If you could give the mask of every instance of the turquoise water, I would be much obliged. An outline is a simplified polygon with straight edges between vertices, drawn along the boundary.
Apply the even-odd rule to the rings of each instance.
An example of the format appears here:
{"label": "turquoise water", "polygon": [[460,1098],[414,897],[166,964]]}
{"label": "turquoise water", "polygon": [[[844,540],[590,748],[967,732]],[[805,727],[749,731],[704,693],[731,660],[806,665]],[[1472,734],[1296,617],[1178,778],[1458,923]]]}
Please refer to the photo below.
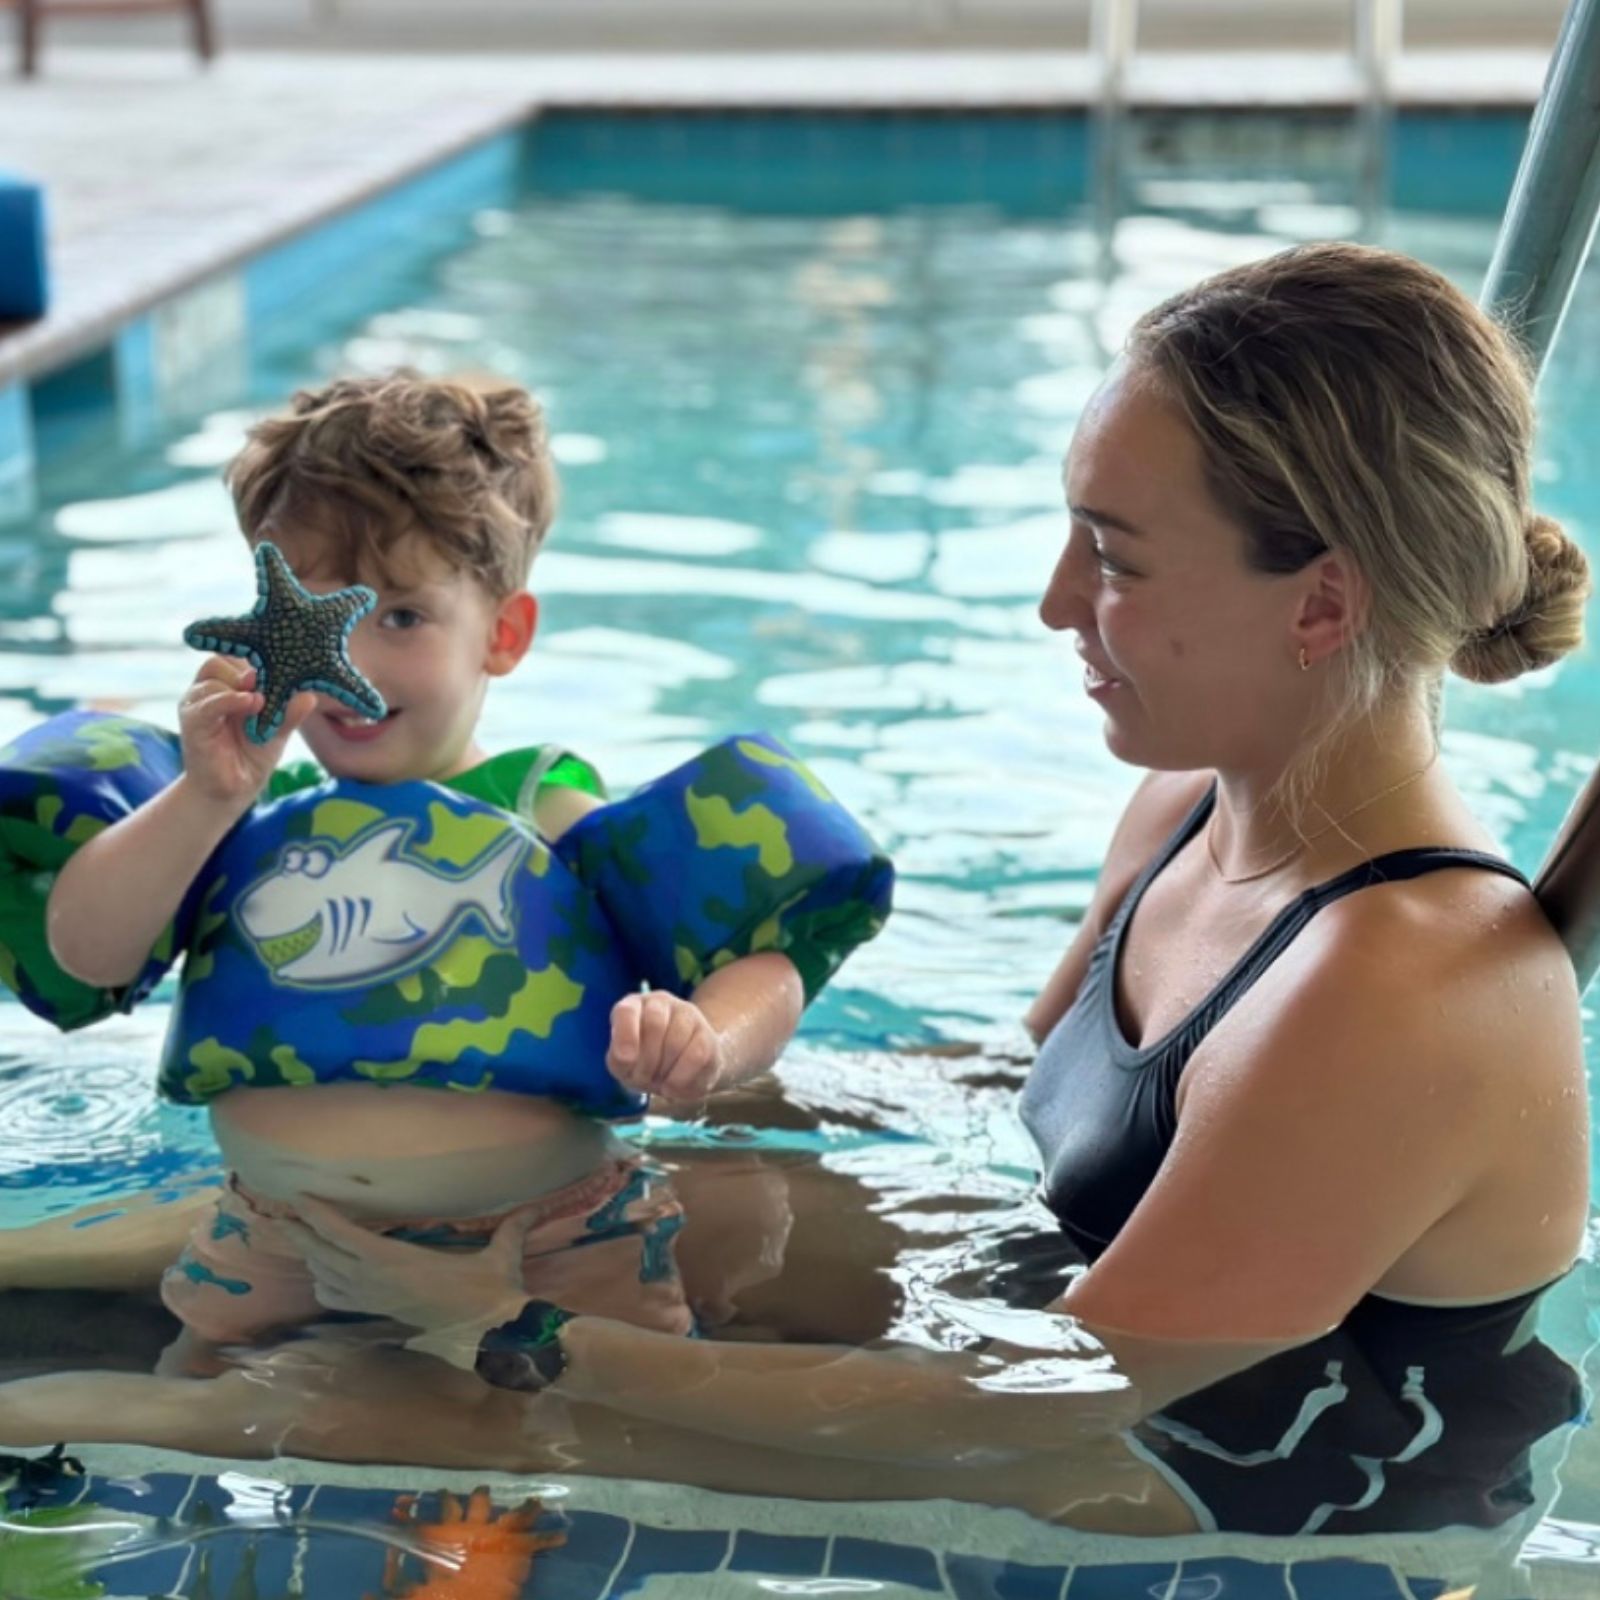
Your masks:
{"label": "turquoise water", "polygon": [[[405,363],[433,373],[486,369],[532,387],[546,401],[566,492],[561,520],[534,573],[542,630],[528,663],[490,696],[485,743],[568,742],[626,789],[726,733],[759,725],[792,742],[897,859],[897,916],[815,1006],[784,1073],[808,1126],[785,1136],[874,1188],[907,1226],[952,1195],[983,1238],[1029,1193],[1032,1153],[1011,1111],[1017,1019],[1068,938],[1134,774],[1108,757],[1069,642],[1044,633],[1034,607],[1065,533],[1058,472],[1076,415],[1134,315],[1205,272],[1303,238],[1356,235],[1420,254],[1474,289],[1488,261],[1516,126],[1426,129],[1397,145],[1389,205],[1361,193],[1350,131],[1316,124],[1273,131],[1274,170],[1236,165],[1235,136],[1154,129],[1129,140],[1115,227],[1097,231],[1079,126],[1038,120],[859,133],[794,122],[675,124],[568,120],[533,135],[518,190],[471,212],[448,250],[378,270],[289,311],[213,372],[203,406],[135,430],[93,398],[92,370],[41,393],[39,511],[0,533],[0,739],[67,705],[100,700],[166,723],[196,663],[178,639],[186,620],[235,607],[251,579],[218,474],[248,423],[301,383]],[[14,1225],[132,1190],[202,1181],[215,1159],[198,1115],[155,1102],[150,1073],[163,1007],[63,1040],[6,1002],[0,1015],[0,1223]],[[1600,670],[1593,651],[1499,690],[1451,686],[1444,760],[1515,862],[1531,870],[1596,755]],[[1545,387],[1538,473],[1542,505],[1600,557],[1600,479],[1587,429],[1600,400],[1600,279],[1588,277]],[[1550,1339],[1576,1360],[1589,1348],[1593,1273],[1566,1284],[1548,1316]],[[1600,1524],[1600,1452],[1581,1434],[1558,1515]],[[901,1332],[937,1342],[944,1265],[911,1293]],[[976,1041],[983,1053],[958,1064],[901,1051],[937,1041]]]}

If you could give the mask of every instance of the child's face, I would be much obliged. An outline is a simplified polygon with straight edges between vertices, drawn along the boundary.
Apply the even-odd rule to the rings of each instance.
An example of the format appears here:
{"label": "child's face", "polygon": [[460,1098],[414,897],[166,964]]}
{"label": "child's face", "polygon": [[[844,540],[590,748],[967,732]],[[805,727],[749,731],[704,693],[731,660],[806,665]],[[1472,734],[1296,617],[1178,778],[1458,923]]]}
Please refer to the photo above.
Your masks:
{"label": "child's face", "polygon": [[326,546],[292,535],[275,539],[306,589],[322,594],[352,582],[364,582],[378,593],[377,606],[359,621],[348,639],[351,661],[383,695],[389,715],[373,725],[328,696],[319,695],[317,708],[300,729],[314,757],[331,775],[378,783],[420,778],[446,780],[485,758],[474,736],[489,678],[511,671],[528,647],[536,617],[536,604],[525,591],[497,602],[471,573],[453,569],[421,539],[412,537],[396,547],[393,575],[337,573]]}

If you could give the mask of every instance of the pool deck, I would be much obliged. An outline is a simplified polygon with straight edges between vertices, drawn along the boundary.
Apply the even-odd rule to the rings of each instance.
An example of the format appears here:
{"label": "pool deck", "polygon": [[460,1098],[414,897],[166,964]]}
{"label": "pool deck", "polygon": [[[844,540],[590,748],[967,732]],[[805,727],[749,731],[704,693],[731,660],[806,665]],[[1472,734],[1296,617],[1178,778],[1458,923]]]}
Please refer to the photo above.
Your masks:
{"label": "pool deck", "polygon": [[[232,52],[204,71],[182,50],[51,49],[43,76],[30,83],[0,77],[0,165],[46,185],[54,302],[47,317],[27,325],[0,325],[0,390],[95,350],[125,319],[544,107],[1083,108],[1099,95],[1097,65],[1081,52],[965,52],[437,56]],[[1143,55],[1128,79],[1126,98],[1133,105],[1303,106],[1356,104],[1362,91],[1350,61],[1340,56]],[[1545,68],[1540,50],[1409,55],[1396,66],[1393,97],[1402,105],[1531,106]]]}

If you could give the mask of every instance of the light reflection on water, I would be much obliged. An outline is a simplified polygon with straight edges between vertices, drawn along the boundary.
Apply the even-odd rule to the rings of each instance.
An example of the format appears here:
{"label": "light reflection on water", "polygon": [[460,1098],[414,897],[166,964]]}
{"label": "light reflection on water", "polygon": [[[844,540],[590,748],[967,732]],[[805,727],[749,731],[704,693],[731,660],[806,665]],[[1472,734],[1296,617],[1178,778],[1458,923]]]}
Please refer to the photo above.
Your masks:
{"label": "light reflection on water", "polygon": [[[938,1235],[960,1214],[982,1245],[1005,1235],[1030,1190],[1031,1153],[1013,1114],[1015,1021],[1082,913],[1108,833],[1136,777],[1108,756],[1068,645],[1043,633],[1033,610],[1062,538],[1059,463],[1075,417],[1132,318],[1207,270],[1350,224],[1349,214],[1278,190],[1224,193],[1228,228],[1191,211],[1123,220],[1106,280],[1081,221],[1007,218],[977,206],[838,219],[758,216],[605,197],[540,200],[484,218],[477,243],[416,284],[414,298],[256,378],[258,392],[146,451],[56,474],[0,614],[0,739],[58,706],[107,698],[165,724],[196,663],[178,641],[183,622],[232,608],[249,586],[248,564],[215,476],[249,422],[296,384],[347,369],[489,370],[528,384],[546,400],[565,482],[564,514],[534,574],[542,631],[526,667],[491,694],[483,730],[488,746],[558,739],[584,752],[623,790],[730,731],[761,725],[792,741],[898,859],[898,913],[884,937],[857,955],[813,1011],[785,1078],[809,1125],[755,1144],[806,1150],[874,1190],[905,1231]],[[150,1077],[162,1007],[62,1041],[8,1005],[0,1013],[0,1217],[12,1225],[136,1188],[202,1178],[214,1161],[199,1114],[156,1104]],[[1517,863],[1530,869],[1589,767],[1600,670],[1589,652],[1559,669],[1498,690],[1452,685],[1444,759]],[[1593,549],[1600,485],[1583,430],[1600,382],[1584,331],[1600,313],[1591,276],[1548,384],[1538,477],[1545,505]],[[1483,270],[1494,230],[1481,220],[1388,218],[1382,240],[1435,261],[1471,287]],[[904,1280],[903,1335],[933,1345],[953,1339],[949,1290],[972,1265],[961,1248],[938,1245]],[[1552,1343],[1577,1358],[1593,1339],[1594,1273],[1563,1286],[1547,1316]],[[1600,1523],[1600,1452],[1580,1434],[1565,1513]],[[966,1038],[988,1047],[967,1063],[901,1053],[895,1047]]]}

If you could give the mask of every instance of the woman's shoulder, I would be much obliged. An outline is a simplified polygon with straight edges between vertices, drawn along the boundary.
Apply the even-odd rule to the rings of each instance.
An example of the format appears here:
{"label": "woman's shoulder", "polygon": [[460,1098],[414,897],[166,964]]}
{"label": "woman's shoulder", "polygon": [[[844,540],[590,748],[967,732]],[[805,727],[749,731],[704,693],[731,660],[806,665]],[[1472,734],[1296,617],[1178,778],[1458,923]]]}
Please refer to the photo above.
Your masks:
{"label": "woman's shoulder", "polygon": [[1333,903],[1319,917],[1325,937],[1324,959],[1383,967],[1449,988],[1470,987],[1492,973],[1501,988],[1524,978],[1550,979],[1548,987],[1570,989],[1576,1005],[1576,987],[1570,960],[1558,936],[1525,881],[1488,865],[1478,852],[1464,853],[1462,859],[1416,875],[1372,884]]}
{"label": "woman's shoulder", "polygon": [[[1515,1058],[1523,1082],[1542,1072],[1565,1079],[1582,1066],[1579,996],[1574,971],[1563,945],[1533,895],[1522,881],[1470,862],[1410,878],[1371,885],[1324,907],[1305,932],[1299,960],[1283,963],[1283,987],[1276,996],[1286,1026],[1310,1037],[1332,1024],[1380,1070],[1447,1054],[1459,1065],[1453,1079],[1465,1088],[1479,1065],[1486,1084],[1504,1080],[1504,1061]],[[1272,1003],[1274,986],[1263,986],[1262,999]]]}

